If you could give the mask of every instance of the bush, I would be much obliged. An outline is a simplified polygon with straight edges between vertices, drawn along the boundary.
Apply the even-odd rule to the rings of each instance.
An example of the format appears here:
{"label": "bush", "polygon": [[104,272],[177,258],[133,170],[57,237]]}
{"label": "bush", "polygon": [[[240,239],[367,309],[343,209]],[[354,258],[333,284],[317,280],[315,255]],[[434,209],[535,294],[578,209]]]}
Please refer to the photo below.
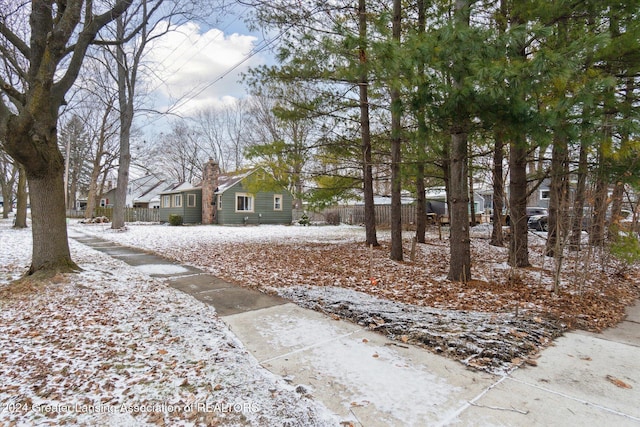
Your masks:
{"label": "bush", "polygon": [[636,236],[632,233],[628,233],[626,234],[621,234],[611,246],[611,253],[617,258],[630,265],[636,262],[640,261],[640,242]]}
{"label": "bush", "polygon": [[325,216],[325,217],[327,224],[332,225],[340,225],[340,216],[338,212],[328,212]]}
{"label": "bush", "polygon": [[169,216],[169,221],[170,225],[174,226],[178,226],[183,224],[183,219],[181,215],[171,214]]}
{"label": "bush", "polygon": [[301,225],[306,226],[310,224],[310,220],[308,215],[305,212],[301,217],[298,222]]}

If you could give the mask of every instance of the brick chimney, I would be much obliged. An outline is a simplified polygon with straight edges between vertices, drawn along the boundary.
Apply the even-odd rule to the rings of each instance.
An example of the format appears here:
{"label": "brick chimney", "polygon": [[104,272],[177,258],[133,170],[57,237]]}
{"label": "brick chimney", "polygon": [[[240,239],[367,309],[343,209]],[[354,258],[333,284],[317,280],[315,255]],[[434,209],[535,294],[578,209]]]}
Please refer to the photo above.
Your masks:
{"label": "brick chimney", "polygon": [[202,186],[202,224],[212,224],[216,223],[216,219],[217,207],[215,206],[216,200],[215,192],[218,187],[218,178],[220,170],[218,165],[211,157],[204,167]]}

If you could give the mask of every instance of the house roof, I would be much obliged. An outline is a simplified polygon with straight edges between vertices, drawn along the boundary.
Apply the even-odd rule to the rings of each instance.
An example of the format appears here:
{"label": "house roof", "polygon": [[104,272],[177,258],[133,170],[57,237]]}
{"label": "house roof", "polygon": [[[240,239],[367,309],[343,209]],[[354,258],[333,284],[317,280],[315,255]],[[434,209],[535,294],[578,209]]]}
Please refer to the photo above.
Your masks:
{"label": "house roof", "polygon": [[[214,194],[222,194],[226,191],[258,170],[258,168],[239,173],[223,174],[218,175],[218,186]],[[194,186],[190,183],[186,182],[176,183],[170,185],[158,193],[161,195],[179,193],[185,191],[196,189],[201,189],[203,185]]]}
{"label": "house roof", "polygon": [[136,202],[143,203],[148,203],[154,201],[158,201],[160,192],[161,192],[167,183],[163,180],[150,185],[145,188],[146,191],[138,197],[134,199]]}
{"label": "house roof", "polygon": [[256,171],[255,169],[238,174],[223,174],[218,177],[218,186],[216,194],[221,194]]}
{"label": "house roof", "polygon": [[194,187],[191,183],[187,182],[180,182],[176,183],[173,183],[166,186],[163,190],[158,193],[159,195],[168,194],[179,193],[185,191],[202,188],[200,187]]}
{"label": "house roof", "polygon": [[[134,203],[148,203],[155,200],[159,200],[159,194],[166,186],[166,178],[160,174],[150,174],[142,177],[130,180],[128,184],[128,190],[127,199],[132,201]],[[103,198],[115,193],[116,188],[111,188],[111,189],[103,193]]]}

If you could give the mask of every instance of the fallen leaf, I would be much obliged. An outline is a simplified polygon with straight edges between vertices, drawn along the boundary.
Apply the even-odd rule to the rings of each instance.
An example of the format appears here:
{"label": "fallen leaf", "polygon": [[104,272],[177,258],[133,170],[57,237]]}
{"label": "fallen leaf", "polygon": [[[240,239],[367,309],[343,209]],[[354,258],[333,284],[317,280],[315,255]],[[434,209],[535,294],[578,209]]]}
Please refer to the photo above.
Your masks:
{"label": "fallen leaf", "polygon": [[610,375],[607,375],[606,378],[607,380],[618,387],[627,389],[631,389],[633,387],[632,386],[619,379],[614,377]]}

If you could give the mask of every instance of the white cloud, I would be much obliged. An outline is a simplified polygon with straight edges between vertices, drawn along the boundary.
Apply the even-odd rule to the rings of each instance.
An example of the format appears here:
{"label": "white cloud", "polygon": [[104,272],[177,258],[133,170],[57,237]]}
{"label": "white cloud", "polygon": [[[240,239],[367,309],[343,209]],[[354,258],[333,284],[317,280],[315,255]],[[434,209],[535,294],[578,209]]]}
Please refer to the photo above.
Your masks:
{"label": "white cloud", "polygon": [[238,34],[225,35],[221,30],[214,28],[204,31],[196,23],[187,23],[176,28],[153,43],[149,48],[147,57],[152,63],[153,75],[148,83],[156,99],[155,108],[165,111],[169,110],[175,113],[187,115],[200,108],[228,103],[230,98],[239,98],[245,95],[244,87],[238,82],[240,73],[265,61],[259,54],[249,57],[258,40],[255,36]]}

